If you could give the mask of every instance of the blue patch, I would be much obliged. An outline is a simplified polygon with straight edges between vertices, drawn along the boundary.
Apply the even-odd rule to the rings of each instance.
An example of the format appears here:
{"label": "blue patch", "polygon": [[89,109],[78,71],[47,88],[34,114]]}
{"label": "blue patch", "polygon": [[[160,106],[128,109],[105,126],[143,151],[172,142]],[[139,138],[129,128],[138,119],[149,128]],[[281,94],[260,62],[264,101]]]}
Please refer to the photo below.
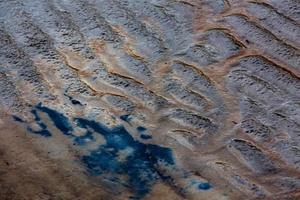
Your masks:
{"label": "blue patch", "polygon": [[175,164],[174,159],[172,154],[172,150],[169,148],[161,147],[157,145],[152,144],[148,144],[146,145],[151,153],[152,159],[156,164],[159,161],[164,162],[166,164],[173,165]]}
{"label": "blue patch", "polygon": [[82,106],[81,102],[77,100],[73,99],[72,98],[71,103],[74,105],[78,105]]}
{"label": "blue patch", "polygon": [[121,118],[120,119],[126,122],[130,122],[132,118],[131,115],[123,115],[119,117]]}
{"label": "blue patch", "polygon": [[89,142],[94,141],[95,141],[95,140],[91,132],[87,132],[85,135],[76,137],[74,139],[75,144],[80,145],[84,145]]}
{"label": "blue patch", "polygon": [[83,106],[81,102],[66,94],[64,94],[67,98],[68,96],[68,98],[71,102],[73,105],[78,105]]}
{"label": "blue patch", "polygon": [[67,135],[71,135],[73,130],[73,129],[70,123],[69,122],[68,118],[66,117],[62,114],[56,111],[51,109],[44,106],[43,107],[41,103],[36,106],[36,108],[39,110],[46,113],[50,118],[53,122],[56,127],[64,134]]}
{"label": "blue patch", "polygon": [[149,135],[146,133],[144,132],[148,129],[142,126],[139,126],[135,129],[140,133],[141,133],[140,137],[145,140],[151,139],[152,137],[153,136]]}
{"label": "blue patch", "polygon": [[19,117],[14,115],[12,116],[15,121],[17,122],[24,123],[25,121]]}
{"label": "blue patch", "polygon": [[142,134],[140,137],[145,140],[152,139],[152,136],[150,135]]}
{"label": "blue patch", "polygon": [[50,133],[51,132],[46,129],[43,129],[39,131],[35,131],[29,127],[26,129],[32,133],[40,135],[45,137],[49,137],[53,135]]}
{"label": "blue patch", "polygon": [[[175,165],[171,149],[151,144],[143,144],[133,138],[123,126],[119,126],[112,129],[109,129],[99,123],[85,119],[77,118],[76,120],[79,126],[83,128],[91,128],[96,132],[102,135],[106,139],[106,144],[101,146],[96,150],[91,151],[91,153],[82,157],[82,161],[92,175],[112,174],[121,184],[122,175],[128,175],[129,177],[128,181],[124,186],[128,187],[134,190],[135,196],[130,199],[139,199],[145,196],[150,191],[153,184],[158,180],[162,180],[167,176],[163,176],[162,173],[157,170],[157,166],[161,164],[168,165]],[[126,149],[131,149],[127,156],[126,154],[126,159],[120,160],[119,157],[122,152],[126,152]]]}
{"label": "blue patch", "polygon": [[138,132],[143,132],[147,130],[148,129],[142,126],[138,126],[137,129]]}
{"label": "blue patch", "polygon": [[31,113],[34,115],[35,119],[36,122],[40,122],[41,120],[41,119],[38,113],[34,108],[32,111],[31,109]]}
{"label": "blue patch", "polygon": [[213,187],[209,184],[211,183],[205,182],[200,183],[198,185],[198,189],[203,190],[208,190]]}
{"label": "blue patch", "polygon": [[42,130],[38,131],[33,130],[31,127],[27,127],[27,130],[35,134],[38,134],[45,137],[49,137],[52,136],[52,135],[48,129],[47,126],[42,120],[39,115],[38,110],[47,114],[57,128],[66,135],[72,135],[73,128],[69,122],[69,119],[62,114],[56,111],[46,107],[40,103],[34,107],[36,108],[34,109],[32,109],[31,112],[34,116],[34,118],[36,122]]}
{"label": "blue patch", "polygon": [[[118,126],[111,129],[102,124],[95,121],[82,118],[74,118],[76,126],[86,130],[85,134],[81,136],[75,136],[73,133],[74,130],[68,118],[61,113],[46,107],[39,104],[32,111],[36,122],[42,130],[37,131],[27,128],[32,132],[48,138],[52,134],[47,130],[47,126],[42,121],[37,110],[46,113],[60,131],[74,141],[75,144],[80,146],[95,141],[93,134],[101,134],[106,141],[104,145],[99,145],[97,149],[91,150],[88,154],[81,157],[81,160],[91,175],[96,176],[102,176],[106,179],[128,188],[135,194],[129,198],[132,200],[138,200],[142,198],[151,191],[152,186],[158,181],[162,181],[175,189],[180,194],[184,195],[185,191],[177,185],[175,181],[165,170],[160,170],[169,167],[172,169],[176,169],[175,163],[171,149],[152,144],[145,144],[135,140],[123,126]],[[201,190],[207,190],[212,187],[208,182],[196,182],[192,184]],[[140,126],[136,128],[141,134],[141,138],[146,139],[152,138],[145,133],[146,128]],[[130,115],[124,115],[122,119],[126,120],[131,119]]]}
{"label": "blue patch", "polygon": [[43,123],[37,111],[33,109],[33,110],[30,112],[34,115],[36,123],[40,126],[41,130],[37,131],[36,131],[29,127],[27,127],[27,130],[35,134],[42,135],[40,136],[49,137],[53,135],[49,132],[45,123]]}

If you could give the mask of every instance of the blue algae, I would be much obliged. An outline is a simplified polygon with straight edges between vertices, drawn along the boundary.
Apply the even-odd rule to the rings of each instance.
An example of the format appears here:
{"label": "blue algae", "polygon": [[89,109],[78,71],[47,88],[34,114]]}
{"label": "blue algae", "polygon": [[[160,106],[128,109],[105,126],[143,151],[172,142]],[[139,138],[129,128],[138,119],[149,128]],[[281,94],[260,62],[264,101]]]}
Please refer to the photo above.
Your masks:
{"label": "blue algae", "polygon": [[36,106],[36,108],[39,110],[47,114],[53,122],[56,127],[64,134],[67,135],[71,135],[73,130],[73,129],[67,117],[66,117],[61,113],[58,112],[54,110],[44,106],[43,107],[41,103]]}
{"label": "blue algae", "polygon": [[198,189],[203,190],[210,190],[208,189],[212,188],[211,184],[207,182],[203,182],[198,184]]}
{"label": "blue algae", "polygon": [[[171,149],[151,144],[145,144],[135,140],[123,126],[118,126],[114,128],[110,129],[99,123],[81,118],[76,119],[78,125],[83,128],[90,128],[104,137],[106,141],[106,144],[99,146],[97,150],[91,151],[89,155],[83,156],[81,160],[87,168],[90,173],[95,176],[109,174],[113,176],[119,177],[120,184],[122,175],[127,175],[129,178],[127,182],[124,186],[128,187],[134,190],[134,196],[130,199],[139,199],[145,196],[150,191],[153,184],[158,180],[163,180],[170,176],[164,175],[158,171],[157,166],[163,164],[167,166],[175,164]],[[125,152],[125,159],[120,159],[120,155]]]}
{"label": "blue algae", "polygon": [[152,136],[150,135],[142,134],[140,137],[145,140],[152,139]]}

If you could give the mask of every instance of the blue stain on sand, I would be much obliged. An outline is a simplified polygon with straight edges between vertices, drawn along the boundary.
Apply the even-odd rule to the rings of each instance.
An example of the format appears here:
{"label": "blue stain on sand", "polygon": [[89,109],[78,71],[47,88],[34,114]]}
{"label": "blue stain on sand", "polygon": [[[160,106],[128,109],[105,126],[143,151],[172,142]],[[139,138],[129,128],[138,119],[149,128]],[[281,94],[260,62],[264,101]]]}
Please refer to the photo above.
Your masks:
{"label": "blue stain on sand", "polygon": [[[168,183],[170,176],[158,170],[159,166],[174,167],[175,163],[171,149],[152,144],[145,144],[135,140],[127,130],[122,126],[118,126],[111,129],[100,123],[95,121],[82,118],[76,118],[75,121],[78,127],[87,130],[84,136],[75,136],[73,133],[74,130],[68,118],[61,113],[47,107],[38,104],[32,112],[38,125],[43,129],[39,132],[33,131],[31,132],[47,137],[51,136],[51,133],[47,130],[47,126],[42,121],[37,111],[46,113],[53,122],[54,125],[64,134],[73,139],[74,143],[80,146],[84,145],[91,141],[95,141],[93,135],[95,133],[102,135],[106,142],[105,144],[99,145],[97,149],[90,151],[87,155],[83,155],[81,160],[91,175],[95,176],[108,175],[116,182],[128,188],[133,191],[134,196],[130,197],[131,200],[136,200],[140,199],[150,192],[151,188],[156,182],[160,180]],[[211,188],[210,183],[199,183],[198,188],[202,190],[206,190]],[[147,131],[145,127],[138,127],[137,130],[141,132]],[[125,174],[129,178],[124,182],[122,179]],[[24,123],[19,119],[14,117],[15,120]]]}
{"label": "blue stain on sand", "polygon": [[67,135],[71,135],[71,132],[74,130],[69,122],[68,118],[66,117],[62,114],[56,111],[51,109],[44,106],[43,107],[41,103],[37,105],[36,108],[37,109],[47,114],[53,122],[56,127],[64,134]]}
{"label": "blue stain on sand", "polygon": [[50,131],[48,130],[46,125],[41,119],[38,113],[35,109],[34,109],[30,112],[34,115],[36,123],[38,124],[41,130],[35,131],[37,130],[34,130],[30,127],[29,127],[26,129],[33,133],[36,134],[46,137],[50,137],[51,135]]}
{"label": "blue stain on sand", "polygon": [[197,180],[192,180],[191,183],[190,187],[191,186],[195,187],[199,190],[208,190],[212,188],[213,186],[208,182],[204,182]]}
{"label": "blue stain on sand", "polygon": [[[27,129],[28,130],[33,133],[36,134],[46,137],[48,137],[52,136],[52,135],[48,129],[47,126],[42,120],[40,116],[38,110],[47,114],[54,124],[63,134],[67,135],[71,135],[73,130],[73,129],[67,117],[66,117],[62,114],[56,111],[46,107],[40,103],[34,107],[31,111],[34,117],[34,119],[38,126],[39,126],[40,130],[35,130],[28,126]],[[13,119],[18,122],[22,123],[26,123],[24,120],[16,116],[13,116]]]}
{"label": "blue stain on sand", "polygon": [[[80,118],[77,118],[76,121],[81,128],[90,128],[104,137],[106,141],[106,145],[101,145],[98,149],[93,151],[88,155],[82,157],[82,161],[87,167],[90,173],[93,175],[111,174],[116,181],[123,175],[128,175],[129,178],[127,183],[126,183],[129,188],[134,189],[135,196],[131,199],[138,199],[146,195],[150,190],[152,185],[158,180],[164,178],[156,169],[159,163],[160,162],[166,165],[175,165],[171,149],[151,144],[144,144],[134,139],[124,127],[120,126],[110,129],[96,122]],[[120,159],[120,155],[125,152],[126,159]],[[125,150],[130,150],[129,152]]]}
{"label": "blue stain on sand", "polygon": [[136,128],[139,133],[140,133],[140,137],[145,140],[151,139],[152,137],[150,134],[149,136],[146,132],[147,130],[148,129],[142,126],[139,126]]}
{"label": "blue stain on sand", "polygon": [[88,143],[88,142],[95,141],[94,136],[93,138],[92,132],[87,131],[85,135],[81,136],[78,136],[74,138],[74,143],[78,145],[82,146]]}
{"label": "blue stain on sand", "polygon": [[127,115],[129,114],[120,116],[120,119],[124,121],[129,123],[130,122],[132,118],[131,115]]}
{"label": "blue stain on sand", "polygon": [[24,120],[17,116],[14,115],[12,116],[14,120],[18,122],[22,123],[26,122]]}
{"label": "blue stain on sand", "polygon": [[137,131],[142,132],[144,132],[148,129],[142,126],[138,126],[137,129]]}
{"label": "blue stain on sand", "polygon": [[209,190],[212,186],[211,187],[210,183],[206,182],[202,182],[198,184],[198,189],[203,190]]}

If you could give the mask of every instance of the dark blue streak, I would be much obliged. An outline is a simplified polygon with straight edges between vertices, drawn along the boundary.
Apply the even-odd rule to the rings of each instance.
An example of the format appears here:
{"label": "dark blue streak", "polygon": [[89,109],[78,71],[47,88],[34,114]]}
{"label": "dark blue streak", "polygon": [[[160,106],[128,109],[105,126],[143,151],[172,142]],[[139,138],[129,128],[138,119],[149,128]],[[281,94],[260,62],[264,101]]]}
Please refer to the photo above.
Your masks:
{"label": "dark blue streak", "polygon": [[140,137],[145,140],[151,139],[152,137],[153,136],[149,135],[142,134]]}
{"label": "dark blue streak", "polygon": [[24,123],[25,121],[19,117],[14,115],[12,116],[15,121],[17,122]]}

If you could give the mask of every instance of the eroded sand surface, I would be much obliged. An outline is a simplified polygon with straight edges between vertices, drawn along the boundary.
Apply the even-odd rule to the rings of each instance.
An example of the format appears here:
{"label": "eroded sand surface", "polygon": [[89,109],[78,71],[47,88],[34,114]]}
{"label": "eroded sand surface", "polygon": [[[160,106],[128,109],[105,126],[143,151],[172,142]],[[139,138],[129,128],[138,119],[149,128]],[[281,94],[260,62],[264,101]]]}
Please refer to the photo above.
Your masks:
{"label": "eroded sand surface", "polygon": [[300,4],[299,0],[265,0],[257,1],[235,0],[33,0],[1,0],[0,8],[0,200],[7,200],[225,200],[264,199],[293,200],[300,199]]}

